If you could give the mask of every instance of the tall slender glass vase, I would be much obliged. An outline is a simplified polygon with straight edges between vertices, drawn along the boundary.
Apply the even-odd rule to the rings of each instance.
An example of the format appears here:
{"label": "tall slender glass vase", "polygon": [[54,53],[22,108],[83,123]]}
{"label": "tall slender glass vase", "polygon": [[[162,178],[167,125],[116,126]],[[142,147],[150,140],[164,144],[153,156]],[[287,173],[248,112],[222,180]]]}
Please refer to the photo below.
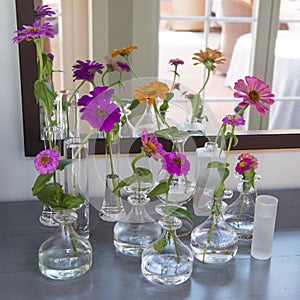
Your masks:
{"label": "tall slender glass vase", "polygon": [[106,166],[105,189],[105,193],[101,208],[100,207],[99,216],[100,218],[105,221],[115,222],[119,220],[124,217],[126,213],[124,208],[122,199],[120,193],[114,194],[113,191],[119,183],[119,166],[120,144],[120,140],[119,135],[112,131],[106,135]]}
{"label": "tall slender glass vase", "polygon": [[[46,149],[50,149],[57,148],[60,153],[61,153],[62,147],[62,131],[61,127],[57,126],[44,127],[43,132],[44,148]],[[54,219],[53,215],[53,211],[49,206],[43,205],[42,211],[39,220],[42,225],[50,227],[54,227],[59,225]],[[57,179],[56,179],[59,184],[62,184],[63,178],[61,178],[61,172],[57,172],[59,173]]]}
{"label": "tall slender glass vase", "polygon": [[89,151],[89,147],[88,142],[81,138],[71,138],[64,141],[64,149],[65,159],[70,159],[74,161],[72,163],[65,167],[65,192],[70,194],[74,196],[81,196],[84,201],[76,210],[78,217],[75,228],[78,233],[85,238],[89,238],[89,213],[90,215],[89,206],[88,183],[88,171]]}

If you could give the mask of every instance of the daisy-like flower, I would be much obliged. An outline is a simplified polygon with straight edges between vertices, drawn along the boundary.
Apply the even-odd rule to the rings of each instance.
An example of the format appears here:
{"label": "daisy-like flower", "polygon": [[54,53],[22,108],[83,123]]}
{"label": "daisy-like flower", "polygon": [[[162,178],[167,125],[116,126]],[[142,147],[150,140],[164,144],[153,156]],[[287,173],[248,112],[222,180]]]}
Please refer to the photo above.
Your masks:
{"label": "daisy-like flower", "polygon": [[130,67],[128,66],[129,65],[120,61],[116,61],[112,60],[110,56],[106,55],[104,58],[104,59],[109,70],[110,71],[127,72],[131,71],[130,70]]}
{"label": "daisy-like flower", "polygon": [[26,25],[23,25],[23,29],[14,31],[18,35],[13,38],[13,42],[15,43],[19,43],[23,41],[24,40],[28,40],[30,41],[41,37],[42,36],[46,36],[50,38],[53,38],[56,33],[52,26],[49,22],[46,22],[40,25],[37,21],[30,26]]}
{"label": "daisy-like flower", "polygon": [[154,104],[155,100],[157,97],[164,101],[166,98],[166,94],[167,94],[169,90],[168,86],[164,83],[157,81],[153,82],[151,82],[148,86],[144,86],[135,88],[136,95],[135,93],[134,98],[135,99],[136,99],[141,103],[146,102],[144,101],[148,100],[148,104]]}
{"label": "daisy-like flower", "polygon": [[85,80],[91,82],[92,82],[96,73],[102,74],[104,67],[104,65],[96,62],[96,61],[87,60],[84,62],[80,60],[78,60],[75,62],[77,63],[72,66],[73,70],[73,80]]}
{"label": "daisy-like flower", "polygon": [[237,114],[229,114],[225,116],[222,120],[223,123],[225,124],[237,126],[245,125],[245,120],[241,115]]}
{"label": "daisy-like flower", "polygon": [[244,153],[238,156],[238,160],[243,161],[241,160],[246,160],[250,161],[254,168],[255,169],[257,169],[258,165],[258,159],[256,157],[249,153]]}
{"label": "daisy-like flower", "polygon": [[145,129],[142,133],[141,139],[143,148],[148,157],[153,157],[157,162],[160,158],[161,160],[166,153],[161,143],[160,144],[155,134],[151,134],[150,139],[148,133]]}
{"label": "daisy-like flower", "polygon": [[178,58],[173,58],[175,59],[170,59],[169,62],[169,64],[173,65],[177,67],[179,65],[183,65],[184,63],[184,61]]}
{"label": "daisy-like flower", "polygon": [[47,5],[37,5],[34,12],[35,21],[38,21],[47,16],[51,16],[56,14],[52,9],[52,8]]}
{"label": "daisy-like flower", "polygon": [[211,48],[206,47],[206,51],[199,50],[201,51],[198,53],[194,53],[195,57],[191,58],[194,60],[195,60],[199,61],[193,64],[195,65],[200,64],[204,64],[206,68],[212,71],[214,71],[216,68],[216,64],[223,64],[226,60],[223,56],[223,55],[220,51],[211,49]]}
{"label": "daisy-like flower", "polygon": [[81,119],[88,121],[93,128],[97,128],[99,131],[103,131],[109,133],[113,129],[115,124],[120,122],[121,115],[121,111],[119,107],[115,104],[110,102],[111,97],[115,90],[107,90],[107,91],[98,95],[90,102],[88,106],[86,106],[82,114]]}
{"label": "daisy-like flower", "polygon": [[254,106],[259,114],[264,115],[268,111],[268,107],[265,104],[273,105],[274,101],[274,94],[271,93],[268,85],[264,82],[258,78],[254,76],[246,76],[244,80],[240,79],[235,83],[234,88],[237,91],[233,94],[235,98],[241,98],[244,100],[239,103],[239,107],[243,108],[249,105]]}
{"label": "daisy-like flower", "polygon": [[184,175],[185,176],[187,175],[190,169],[190,162],[189,162],[184,154],[173,152],[169,152],[171,153],[166,154],[163,158],[162,168],[166,170],[170,175],[175,174],[178,176]]}
{"label": "daisy-like flower", "polygon": [[108,87],[106,86],[96,86],[93,91],[90,91],[90,95],[92,96],[86,95],[82,96],[78,101],[78,106],[82,106],[84,107],[80,109],[80,112],[83,112],[85,109],[95,97],[107,91],[108,89]]}
{"label": "daisy-like flower", "polygon": [[236,172],[242,175],[245,171],[251,170],[252,165],[250,160],[246,159],[244,160],[240,160],[237,164],[235,168]]}
{"label": "daisy-like flower", "polygon": [[52,149],[48,149],[40,152],[36,157],[34,161],[34,165],[39,174],[52,174],[56,169],[59,163],[60,156],[59,153]]}
{"label": "daisy-like flower", "polygon": [[137,46],[132,46],[134,45],[126,47],[119,49],[115,49],[112,51],[112,55],[110,56],[115,57],[119,55],[126,57],[134,50],[138,48]]}

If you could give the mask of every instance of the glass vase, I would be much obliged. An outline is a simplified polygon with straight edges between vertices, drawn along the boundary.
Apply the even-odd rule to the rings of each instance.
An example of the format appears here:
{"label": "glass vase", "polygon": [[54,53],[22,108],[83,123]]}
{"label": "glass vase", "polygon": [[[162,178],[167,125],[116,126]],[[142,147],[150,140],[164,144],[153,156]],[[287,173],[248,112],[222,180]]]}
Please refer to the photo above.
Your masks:
{"label": "glass vase", "polygon": [[65,192],[74,196],[78,196],[82,197],[84,201],[76,210],[78,217],[75,228],[78,233],[86,238],[89,238],[89,221],[90,219],[88,187],[88,173],[89,151],[89,147],[88,142],[81,138],[71,138],[64,141],[64,149],[65,159],[71,159],[72,163],[66,166],[64,170],[65,178]]}
{"label": "glass vase", "polygon": [[155,284],[168,286],[181,284],[188,280],[192,274],[194,257],[192,252],[189,247],[184,244],[177,236],[176,231],[180,228],[182,224],[181,220],[175,217],[168,217],[164,217],[158,221],[165,233],[160,241],[153,243],[146,247],[142,254],[141,270],[144,277],[149,281]]}
{"label": "glass vase", "polygon": [[150,186],[138,188],[134,186],[129,187],[134,193],[128,196],[128,201],[131,205],[131,209],[127,215],[121,220],[116,223],[113,230],[114,246],[121,253],[130,256],[141,256],[142,252],[147,246],[161,237],[162,233],[162,229],[155,219],[150,216],[146,209],[146,204],[150,203],[150,199],[145,196],[150,191],[151,187]]}
{"label": "glass vase", "polygon": [[[46,149],[50,149],[57,148],[59,152],[60,153],[61,153],[62,147],[62,131],[61,127],[57,126],[51,126],[47,127],[44,127],[43,132],[44,148]],[[53,211],[50,206],[44,205],[43,206],[42,211],[40,217],[39,216],[39,221],[42,225],[50,227],[54,227],[58,226],[58,223],[54,220],[53,215]],[[61,172],[57,172],[57,177],[56,179],[59,184],[61,184],[63,180],[63,178],[61,178]]]}
{"label": "glass vase", "polygon": [[255,191],[251,184],[249,180],[240,179],[237,188],[239,195],[237,199],[224,210],[224,216],[226,223],[236,230],[239,240],[244,241],[252,241],[254,218],[255,204],[253,200],[255,197]]}
{"label": "glass vase", "polygon": [[120,139],[118,134],[114,134],[112,130],[111,132],[107,134],[106,141],[106,151],[105,155],[106,165],[105,190],[104,198],[99,212],[99,216],[102,220],[106,221],[115,222],[119,220],[124,217],[126,213],[123,204],[120,194],[120,192],[114,195],[113,190],[119,185],[119,166],[120,144]]}
{"label": "glass vase", "polygon": [[190,241],[190,245],[196,259],[204,263],[213,264],[218,264],[227,262],[234,258],[237,252],[238,246],[238,237],[236,231],[225,222],[223,215],[222,199],[215,199],[208,203],[210,211],[210,216],[201,224],[195,227],[192,231]]}
{"label": "glass vase", "polygon": [[55,213],[55,219],[59,225],[59,227],[55,233],[40,246],[38,253],[39,268],[42,274],[48,278],[60,280],[68,280],[82,275],[90,269],[92,265],[92,248],[90,242],[76,233],[72,225],[76,223],[77,215],[73,210],[66,210],[64,211],[59,211]]}

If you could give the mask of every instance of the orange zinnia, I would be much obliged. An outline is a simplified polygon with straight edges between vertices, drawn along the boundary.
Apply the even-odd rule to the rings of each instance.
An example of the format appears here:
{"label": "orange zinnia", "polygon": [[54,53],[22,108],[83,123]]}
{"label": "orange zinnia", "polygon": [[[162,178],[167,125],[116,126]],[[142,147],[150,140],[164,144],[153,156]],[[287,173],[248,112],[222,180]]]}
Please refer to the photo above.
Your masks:
{"label": "orange zinnia", "polygon": [[195,65],[200,64],[200,63],[204,64],[207,69],[214,71],[216,67],[215,63],[216,64],[223,64],[226,60],[221,52],[217,50],[213,50],[207,47],[205,51],[200,50],[200,52],[198,53],[194,53],[194,55],[197,56],[192,58],[192,59],[199,61],[193,64]]}
{"label": "orange zinnia", "polygon": [[139,48],[136,46],[129,46],[124,48],[118,49],[116,49],[112,51],[112,55],[110,56],[115,57],[119,55],[124,56],[128,56],[133,50]]}
{"label": "orange zinnia", "polygon": [[157,81],[153,82],[152,82],[147,86],[137,87],[135,90],[136,93],[134,97],[136,99],[141,103],[146,102],[144,101],[148,100],[148,104],[154,104],[156,98],[158,97],[162,100],[166,100],[166,94],[167,94],[169,90],[168,86],[164,83]]}

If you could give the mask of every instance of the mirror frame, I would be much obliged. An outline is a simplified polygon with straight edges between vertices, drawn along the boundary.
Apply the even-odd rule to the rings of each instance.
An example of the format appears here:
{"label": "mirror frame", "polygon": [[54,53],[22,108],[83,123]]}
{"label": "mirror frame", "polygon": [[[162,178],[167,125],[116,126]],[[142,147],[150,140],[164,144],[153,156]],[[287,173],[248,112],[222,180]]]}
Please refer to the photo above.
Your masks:
{"label": "mirror frame", "polygon": [[[23,123],[24,143],[25,156],[30,157],[34,156],[44,148],[43,142],[40,138],[40,129],[39,108],[34,97],[33,86],[37,76],[36,55],[34,43],[20,42],[19,47],[20,77],[21,85]],[[250,150],[273,149],[283,149],[300,148],[300,135],[299,130],[275,130],[266,130],[262,131],[248,131],[238,135],[239,141],[238,145],[231,150]],[[32,24],[34,19],[33,13],[34,5],[33,0],[15,0],[16,6],[17,26],[20,30],[24,24]],[[121,142],[121,153],[136,153],[140,152],[140,139],[128,138],[123,138]],[[187,142],[186,147],[186,151],[193,151],[197,147],[202,147],[208,139],[207,137],[192,137],[193,142]],[[102,139],[97,139],[95,145],[95,154],[105,154],[105,141]],[[164,141],[166,148],[170,148],[170,141]]]}

